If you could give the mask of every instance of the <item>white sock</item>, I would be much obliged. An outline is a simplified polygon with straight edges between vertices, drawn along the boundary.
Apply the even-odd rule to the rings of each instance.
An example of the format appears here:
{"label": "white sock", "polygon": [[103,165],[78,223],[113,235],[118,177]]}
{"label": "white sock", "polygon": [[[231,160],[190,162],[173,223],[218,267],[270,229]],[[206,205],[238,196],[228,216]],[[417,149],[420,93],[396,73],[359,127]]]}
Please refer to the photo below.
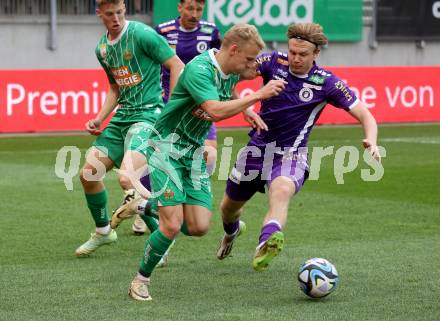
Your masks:
{"label": "white sock", "polygon": [[279,221],[275,220],[271,220],[269,221],[264,225],[273,224],[279,225],[277,226],[281,229],[279,230],[282,230],[282,227]]}
{"label": "white sock", "polygon": [[103,227],[96,227],[96,232],[99,234],[103,235],[107,235],[111,232],[111,228],[109,224],[107,226]]}

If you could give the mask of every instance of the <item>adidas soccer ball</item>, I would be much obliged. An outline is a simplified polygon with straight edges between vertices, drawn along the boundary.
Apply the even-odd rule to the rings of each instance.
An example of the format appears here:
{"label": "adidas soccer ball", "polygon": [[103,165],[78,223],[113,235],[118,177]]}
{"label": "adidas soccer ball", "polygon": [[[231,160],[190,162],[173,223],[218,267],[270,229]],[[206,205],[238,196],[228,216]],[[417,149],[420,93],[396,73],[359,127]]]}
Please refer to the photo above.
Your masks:
{"label": "adidas soccer ball", "polygon": [[339,281],[338,273],[334,265],[327,260],[322,258],[312,258],[303,263],[299,268],[298,279],[300,287],[305,294],[313,298],[319,298],[327,296],[335,290]]}

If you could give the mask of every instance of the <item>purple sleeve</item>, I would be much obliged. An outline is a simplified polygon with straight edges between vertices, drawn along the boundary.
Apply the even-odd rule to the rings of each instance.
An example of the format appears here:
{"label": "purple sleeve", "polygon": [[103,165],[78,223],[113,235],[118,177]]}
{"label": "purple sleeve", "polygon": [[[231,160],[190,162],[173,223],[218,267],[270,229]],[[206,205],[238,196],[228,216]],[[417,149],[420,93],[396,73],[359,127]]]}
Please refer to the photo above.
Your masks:
{"label": "purple sleeve", "polygon": [[277,54],[276,52],[273,52],[269,53],[263,53],[258,56],[256,60],[257,62],[257,70],[262,77],[263,77],[264,81],[265,82],[271,79],[272,75],[272,71],[274,62],[276,62],[277,56],[276,58]]}
{"label": "purple sleeve", "polygon": [[215,28],[213,33],[212,35],[211,48],[213,48],[220,49],[221,43],[221,39],[220,34],[218,28]]}
{"label": "purple sleeve", "polygon": [[337,77],[332,74],[326,82],[327,99],[330,104],[336,107],[348,110],[356,106],[359,101],[354,92],[348,87],[346,83]]}

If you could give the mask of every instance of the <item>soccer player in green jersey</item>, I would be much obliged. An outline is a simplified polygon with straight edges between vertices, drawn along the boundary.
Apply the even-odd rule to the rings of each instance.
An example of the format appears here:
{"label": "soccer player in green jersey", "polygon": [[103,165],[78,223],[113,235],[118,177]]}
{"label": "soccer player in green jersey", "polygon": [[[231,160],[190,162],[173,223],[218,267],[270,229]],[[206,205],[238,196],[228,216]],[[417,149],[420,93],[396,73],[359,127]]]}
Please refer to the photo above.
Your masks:
{"label": "soccer player in green jersey", "polygon": [[[256,73],[256,57],[265,45],[255,27],[245,24],[240,24],[232,28],[226,33],[220,50],[212,49],[198,56],[186,65],[169,100],[164,111],[159,117],[146,144],[141,144],[145,139],[134,139],[127,156],[131,157],[133,166],[129,174],[135,186],[143,196],[150,197],[149,204],[157,203],[159,211],[159,227],[147,240],[139,271],[130,286],[129,295],[136,300],[146,301],[151,300],[148,289],[151,274],[157,264],[180,231],[190,236],[201,236],[207,233],[212,213],[210,182],[203,155],[205,138],[212,122],[232,117],[259,101],[279,94],[284,89],[284,80],[273,80],[256,92],[241,99],[231,100],[233,89],[241,77],[245,78]],[[137,174],[146,164],[147,159],[150,174],[151,192],[142,188]],[[135,204],[136,200],[129,202]]]}
{"label": "soccer player in green jersey", "polygon": [[[99,135],[93,146],[87,155],[85,164],[80,172],[80,179],[85,193],[87,204],[96,225],[96,231],[89,240],[76,249],[76,256],[87,256],[93,252],[102,245],[112,243],[117,240],[116,232],[110,228],[107,210],[107,193],[102,181],[105,173],[115,166],[122,169],[125,167],[124,152],[124,145],[126,136],[131,126],[139,122],[143,123],[154,124],[163,107],[161,95],[160,76],[161,64],[170,70],[171,76],[171,85],[173,89],[182,68],[183,64],[164,39],[148,26],[139,22],[127,21],[125,17],[125,5],[123,0],[96,0],[97,7],[96,14],[102,21],[107,30],[106,34],[101,38],[96,48],[96,55],[107,75],[110,86],[108,93],[101,110],[95,119],[86,122],[86,128],[92,135]],[[120,186],[125,190],[132,188],[130,180],[120,174],[119,179]],[[103,122],[118,105],[119,107],[106,128],[102,132],[100,127]]]}

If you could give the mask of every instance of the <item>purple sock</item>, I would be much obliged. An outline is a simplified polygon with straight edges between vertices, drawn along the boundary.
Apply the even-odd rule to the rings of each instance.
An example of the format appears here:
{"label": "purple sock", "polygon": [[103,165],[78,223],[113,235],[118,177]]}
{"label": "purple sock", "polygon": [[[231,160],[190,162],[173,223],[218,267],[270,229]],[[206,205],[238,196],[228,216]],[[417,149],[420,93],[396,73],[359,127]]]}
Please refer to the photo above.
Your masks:
{"label": "purple sock", "polygon": [[270,223],[269,221],[269,223],[263,226],[261,230],[261,233],[259,239],[259,244],[261,244],[264,242],[274,233],[281,230],[280,226],[276,223]]}
{"label": "purple sock", "polygon": [[234,221],[236,222],[230,223],[223,223],[224,231],[229,235],[231,235],[235,233],[239,228],[239,220]]}

